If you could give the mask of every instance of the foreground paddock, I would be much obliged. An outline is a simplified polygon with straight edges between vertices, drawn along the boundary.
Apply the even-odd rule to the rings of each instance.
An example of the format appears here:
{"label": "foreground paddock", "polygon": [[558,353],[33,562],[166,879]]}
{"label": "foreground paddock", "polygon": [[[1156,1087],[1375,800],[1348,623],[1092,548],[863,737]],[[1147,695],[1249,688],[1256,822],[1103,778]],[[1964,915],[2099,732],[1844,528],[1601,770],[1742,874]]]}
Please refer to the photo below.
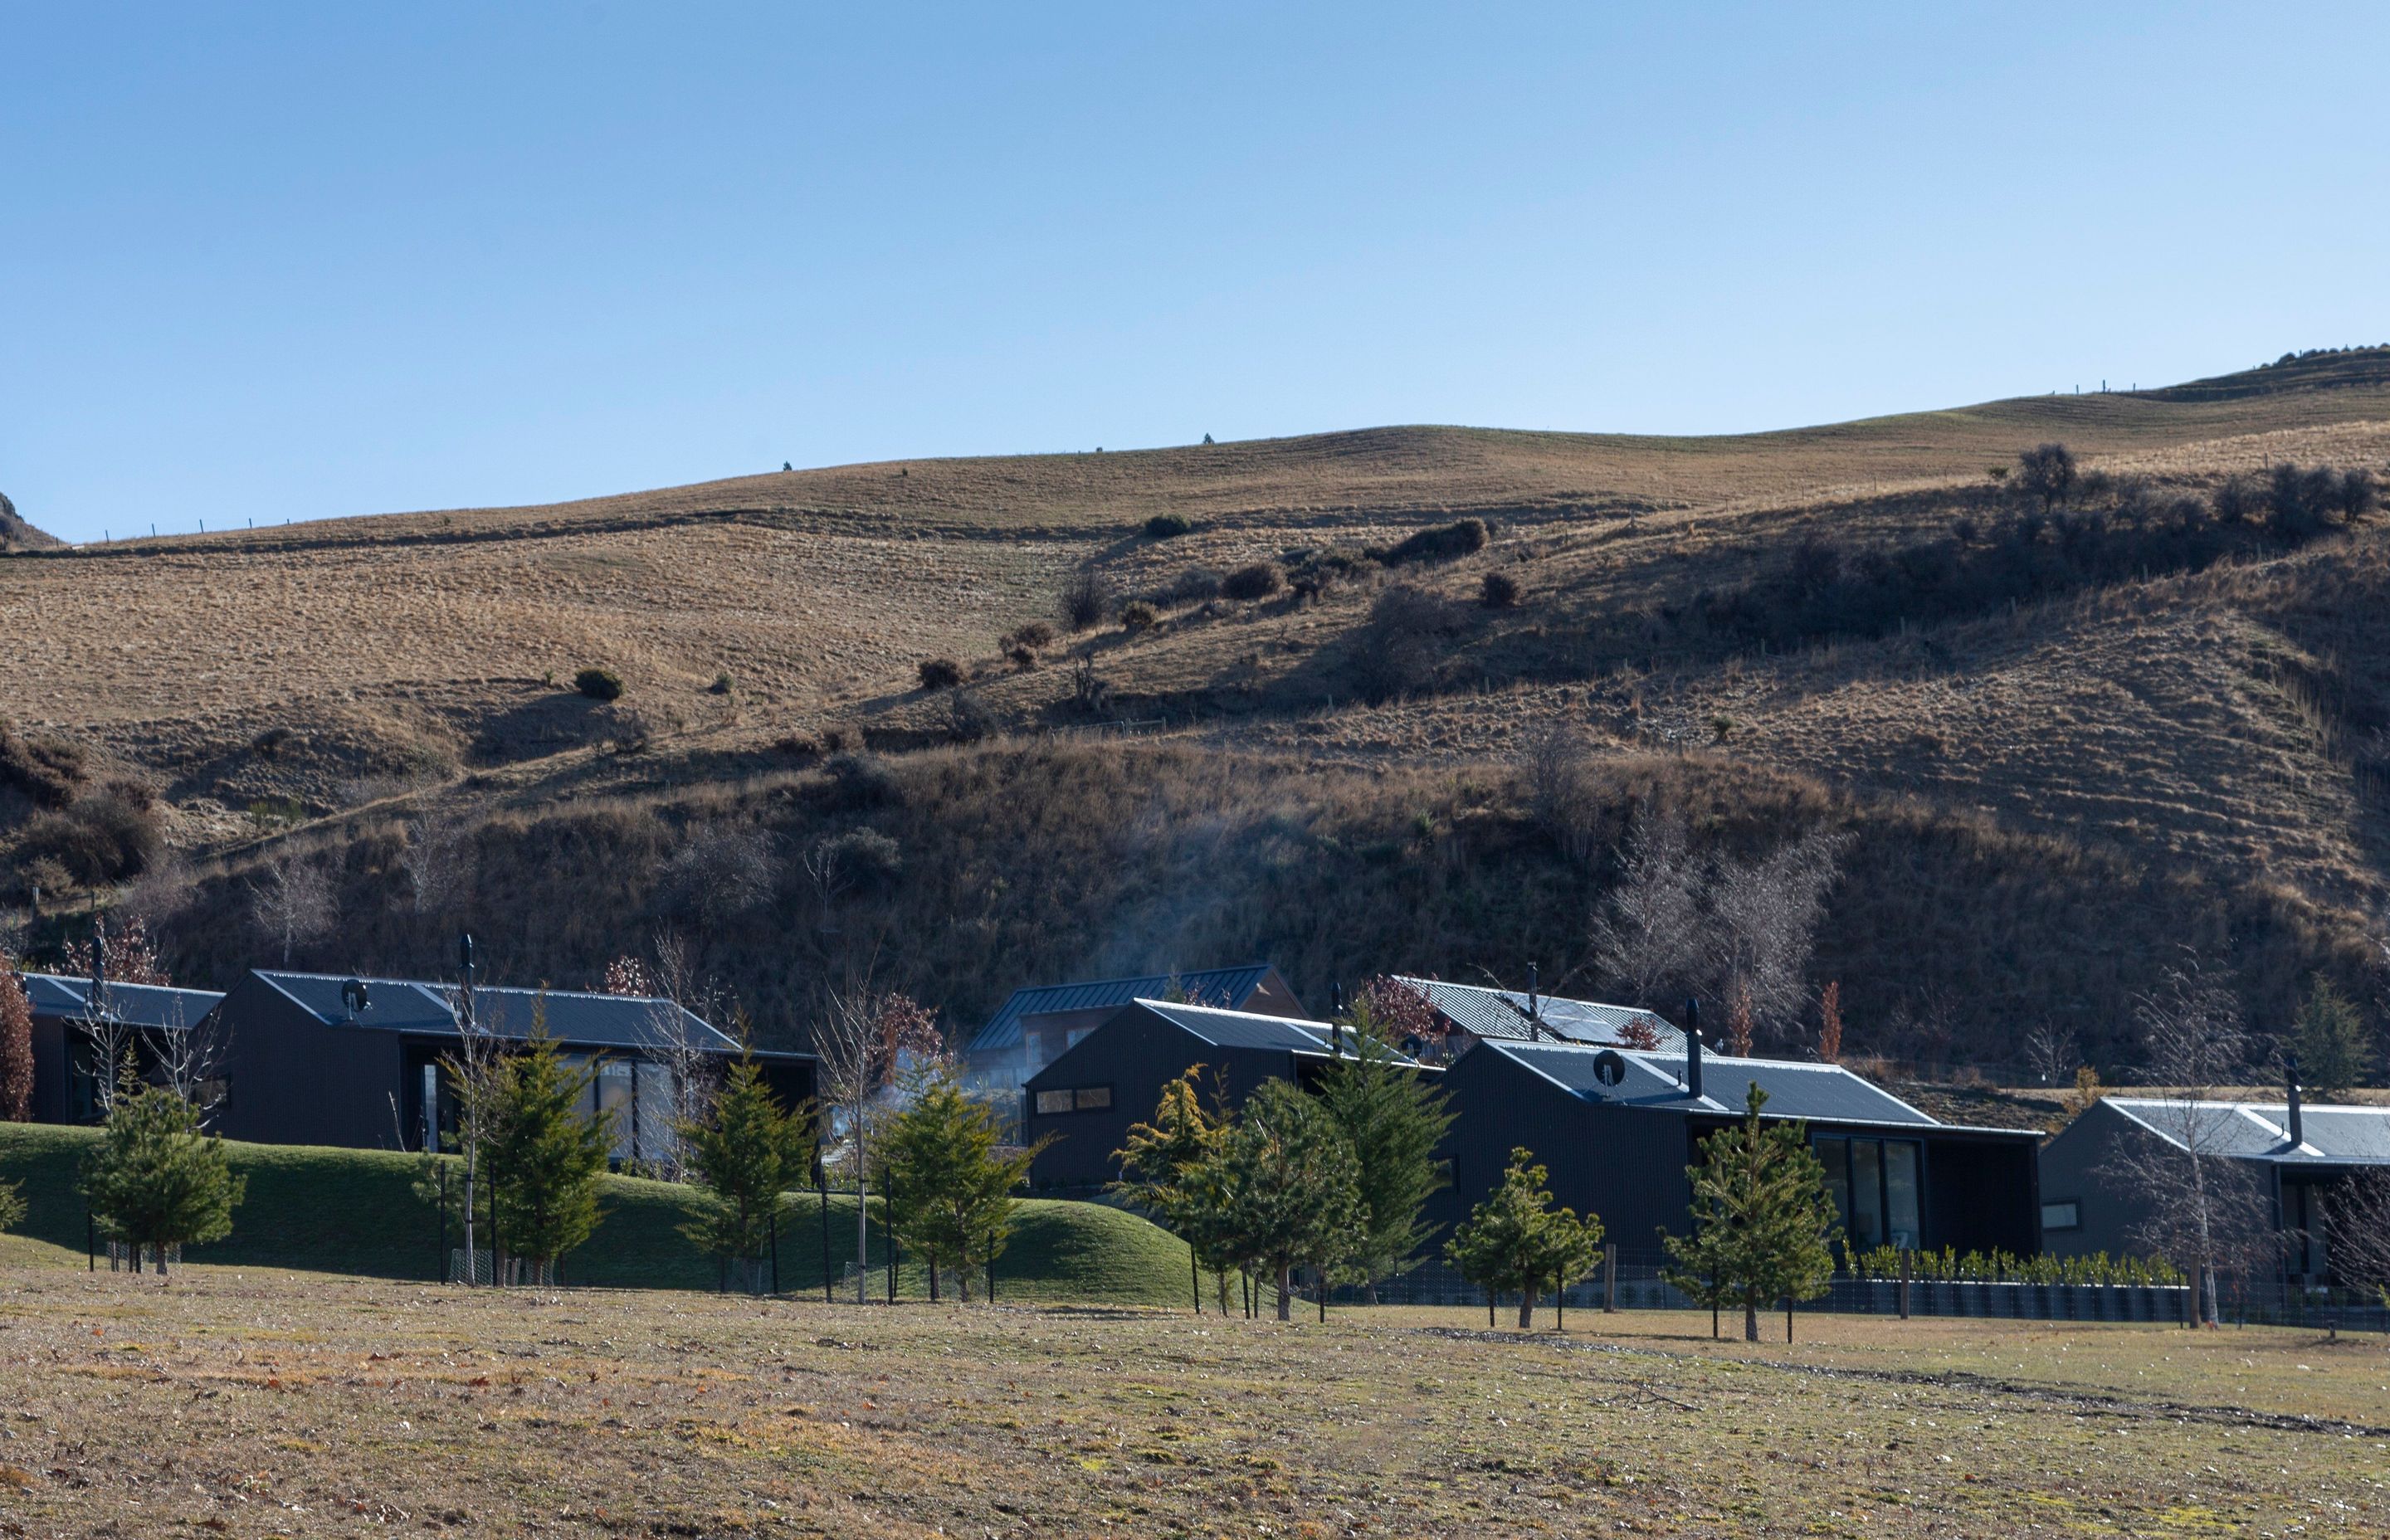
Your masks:
{"label": "foreground paddock", "polygon": [[1289,1328],[1138,1310],[824,1306],[658,1292],[472,1293],[418,1285],[193,1267],[167,1283],[30,1266],[0,1271],[0,1535],[353,1534],[433,1530],[479,1534],[2390,1534],[2390,1357],[2378,1341],[2323,1342],[2313,1334],[1805,1318],[1803,1344],[1711,1343],[1706,1316],[1571,1315],[1567,1337],[1487,1330],[1472,1311],[1377,1310]]}

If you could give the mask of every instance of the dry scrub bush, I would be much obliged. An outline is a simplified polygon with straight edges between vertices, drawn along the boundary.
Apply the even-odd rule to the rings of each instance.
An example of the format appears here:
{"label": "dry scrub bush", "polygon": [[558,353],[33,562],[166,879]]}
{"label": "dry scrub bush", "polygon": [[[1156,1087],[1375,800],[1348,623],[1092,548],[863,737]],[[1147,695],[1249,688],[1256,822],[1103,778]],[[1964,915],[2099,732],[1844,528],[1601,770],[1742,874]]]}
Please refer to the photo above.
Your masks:
{"label": "dry scrub bush", "polygon": [[584,697],[603,702],[619,699],[624,691],[624,685],[619,674],[605,667],[589,667],[577,672],[574,680],[575,688]]}
{"label": "dry scrub bush", "polygon": [[1284,585],[1284,574],[1275,563],[1260,562],[1241,567],[1230,572],[1222,582],[1221,592],[1227,598],[1241,601],[1266,599],[1279,592]]}
{"label": "dry scrub bush", "polygon": [[1067,576],[1060,588],[1057,599],[1059,615],[1072,632],[1083,632],[1101,623],[1111,611],[1112,601],[1111,588],[1102,574],[1091,567],[1081,567]]}
{"label": "dry scrub bush", "polygon": [[960,665],[953,659],[934,658],[921,661],[918,665],[919,687],[926,692],[955,687],[962,683],[964,675]]}
{"label": "dry scrub bush", "polygon": [[59,808],[71,802],[87,774],[88,759],[83,748],[71,740],[48,737],[21,737],[7,721],[0,718],[0,787],[14,787],[40,807]]}

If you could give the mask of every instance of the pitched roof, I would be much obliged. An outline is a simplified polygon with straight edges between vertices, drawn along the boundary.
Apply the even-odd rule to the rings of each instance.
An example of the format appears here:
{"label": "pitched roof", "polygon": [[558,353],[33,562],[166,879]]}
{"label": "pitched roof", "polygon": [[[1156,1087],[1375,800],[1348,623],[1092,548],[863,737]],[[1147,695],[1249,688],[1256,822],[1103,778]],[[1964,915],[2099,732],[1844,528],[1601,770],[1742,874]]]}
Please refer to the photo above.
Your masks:
{"label": "pitched roof", "polygon": [[2206,1149],[2219,1155],[2295,1164],[2390,1164],[2390,1106],[2302,1105],[2302,1143],[2294,1146],[2289,1136],[2287,1103],[2196,1102],[2110,1096],[2100,1103],[2180,1148],[2195,1129]]}
{"label": "pitched roof", "polygon": [[1332,1028],[1326,1023],[1139,997],[1133,1002],[1212,1046],[1323,1053],[1330,1052]]}
{"label": "pitched roof", "polygon": [[172,1031],[195,1024],[224,997],[215,992],[163,986],[107,982],[102,1008],[95,1012],[92,1006],[93,981],[86,977],[32,973],[22,975],[33,1015],[78,1020],[111,1020],[136,1026]]}
{"label": "pitched roof", "polygon": [[[596,1046],[650,1048],[676,1029],[703,1052],[736,1053],[738,1043],[700,1018],[665,999],[578,992],[478,986],[474,992],[476,1021],[497,1037],[528,1038],[536,1020],[559,1043]],[[252,974],[328,1025],[387,1031],[449,1033],[458,1031],[449,986],[418,981],[256,970]],[[342,992],[352,981],[366,985],[366,1004],[353,1013]]]}
{"label": "pitched roof", "polygon": [[[1397,975],[1394,981],[1419,991],[1449,1020],[1479,1038],[1528,1041],[1530,996],[1523,992]],[[1682,1032],[1656,1014],[1643,1008],[1545,995],[1536,997],[1533,1008],[1544,1034],[1573,1042],[1615,1045],[1629,1022],[1643,1021],[1656,1033],[1659,1049],[1682,1052]]]}
{"label": "pitched roof", "polygon": [[[1742,1112],[1746,1087],[1755,1082],[1768,1097],[1764,1117],[1811,1122],[1938,1128],[1947,1126],[1840,1065],[1703,1055],[1703,1097],[1692,1097],[1683,1082],[1684,1056],[1576,1045],[1488,1040],[1470,1051],[1496,1053],[1519,1063],[1584,1100],[1733,1116]],[[1596,1067],[1610,1053],[1624,1062],[1623,1077],[1617,1086],[1603,1084]]]}
{"label": "pitched roof", "polygon": [[1176,989],[1196,1004],[1232,1008],[1247,1001],[1274,971],[1266,962],[1183,973],[1148,975],[1017,989],[970,1040],[967,1051],[981,1052],[1018,1046],[1022,1041],[1022,1017],[1124,1006],[1140,997],[1159,997]]}

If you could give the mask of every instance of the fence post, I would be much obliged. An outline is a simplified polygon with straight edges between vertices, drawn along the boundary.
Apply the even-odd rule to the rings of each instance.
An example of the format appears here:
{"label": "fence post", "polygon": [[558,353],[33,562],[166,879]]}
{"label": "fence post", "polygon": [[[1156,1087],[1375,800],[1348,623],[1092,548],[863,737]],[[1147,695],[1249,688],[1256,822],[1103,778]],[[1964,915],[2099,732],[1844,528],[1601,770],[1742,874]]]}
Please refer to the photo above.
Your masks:
{"label": "fence post", "polygon": [[443,1160],[439,1163],[440,1178],[439,1251],[437,1263],[438,1276],[444,1284],[449,1281],[448,1211],[449,1198],[448,1169]]}
{"label": "fence post", "polygon": [[[996,1269],[997,1249],[996,1237],[992,1232],[989,1237],[986,1262],[986,1303],[993,1306],[996,1299]],[[1200,1295],[1197,1308],[1200,1315]]]}
{"label": "fence post", "polygon": [[817,1167],[816,1176],[820,1220],[822,1279],[826,1304],[833,1303],[829,1242],[829,1222],[827,1200],[826,1172]]}
{"label": "fence post", "polygon": [[777,1224],[777,1204],[780,1195],[776,1184],[772,1200],[773,1205],[768,1214],[769,1232],[771,1251],[771,1290],[776,1298],[780,1294],[780,1275]]}
{"label": "fence post", "polygon": [[896,1302],[898,1250],[893,1220],[893,1172],[883,1165],[883,1212],[887,1262],[887,1300],[892,1306]]}
{"label": "fence post", "polygon": [[1556,1331],[1565,1334],[1565,1290],[1567,1286],[1563,1274],[1556,1272],[1554,1301]]}
{"label": "fence post", "polygon": [[87,1241],[87,1272],[96,1272],[96,1220],[92,1212],[87,1205],[86,1213]]}
{"label": "fence post", "polygon": [[1616,1296],[1616,1274],[1618,1248],[1615,1242],[1608,1242],[1604,1248],[1604,1313],[1616,1313],[1618,1307]]}
{"label": "fence post", "polygon": [[1904,1321],[1910,1317],[1910,1299],[1911,1258],[1909,1249],[1904,1247],[1899,1250],[1899,1277],[1896,1288],[1897,1316]]}

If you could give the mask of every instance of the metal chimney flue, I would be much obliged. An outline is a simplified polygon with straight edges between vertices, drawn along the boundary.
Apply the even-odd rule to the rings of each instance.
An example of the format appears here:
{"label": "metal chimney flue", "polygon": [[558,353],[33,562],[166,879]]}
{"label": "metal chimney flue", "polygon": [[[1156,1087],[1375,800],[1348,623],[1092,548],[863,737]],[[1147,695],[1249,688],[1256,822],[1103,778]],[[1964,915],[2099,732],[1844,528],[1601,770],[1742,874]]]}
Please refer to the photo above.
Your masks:
{"label": "metal chimney flue", "polygon": [[2286,1056],[2287,1110],[2288,1134],[2291,1144],[2295,1147],[2304,1145],[2301,1093],[2298,1073],[2298,1060],[2295,1052]]}
{"label": "metal chimney flue", "polygon": [[1537,964],[1531,962],[1529,969],[1529,992],[1528,1022],[1529,1038],[1532,1043],[1540,1040],[1540,1011],[1539,975]]}
{"label": "metal chimney flue", "polygon": [[1686,1040],[1686,1082],[1689,1095],[1695,1098],[1703,1097],[1703,1055],[1698,1000],[1690,996],[1685,1003],[1683,1030]]}

